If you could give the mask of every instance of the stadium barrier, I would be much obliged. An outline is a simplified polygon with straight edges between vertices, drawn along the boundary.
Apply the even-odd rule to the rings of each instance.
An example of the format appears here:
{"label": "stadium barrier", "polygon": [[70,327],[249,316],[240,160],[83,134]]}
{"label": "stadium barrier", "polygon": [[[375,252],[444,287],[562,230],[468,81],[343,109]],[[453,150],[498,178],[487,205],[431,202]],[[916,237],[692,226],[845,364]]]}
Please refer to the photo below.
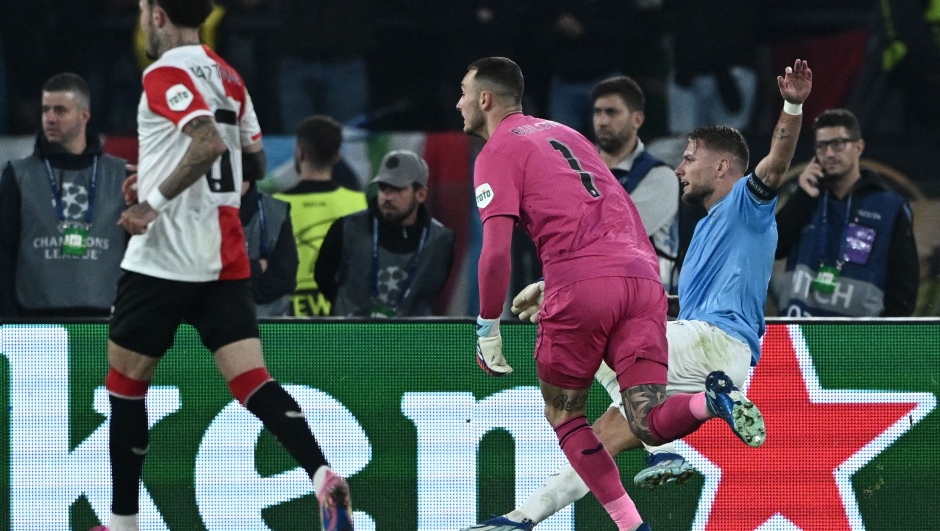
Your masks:
{"label": "stadium barrier", "polygon": [[[701,471],[688,484],[647,491],[632,487],[632,477],[642,466],[643,452],[628,452],[617,459],[623,478],[640,511],[657,531],[789,531],[936,530],[936,496],[940,489],[940,415],[934,410],[940,389],[940,320],[770,325],[764,340],[762,361],[751,376],[748,393],[766,415],[769,442],[756,451],[740,443],[719,420],[679,443],[679,450]],[[564,462],[554,435],[544,420],[532,356],[536,326],[503,326],[506,356],[516,372],[504,378],[489,378],[477,368],[473,356],[474,330],[471,321],[359,322],[326,320],[262,324],[262,338],[270,371],[298,399],[332,466],[350,478],[358,531],[455,531],[488,515],[507,512]],[[315,528],[316,503],[309,480],[257,421],[233,399],[194,330],[184,326],[156,375],[148,400],[152,439],[141,488],[142,530],[297,531]],[[109,515],[108,402],[105,389],[107,324],[81,323],[60,325],[5,325],[0,328],[0,428],[7,438],[0,447],[0,517],[12,530],[85,531]],[[590,495],[537,528],[556,531],[616,529]],[[588,416],[595,419],[610,404],[605,392],[594,388]]]}

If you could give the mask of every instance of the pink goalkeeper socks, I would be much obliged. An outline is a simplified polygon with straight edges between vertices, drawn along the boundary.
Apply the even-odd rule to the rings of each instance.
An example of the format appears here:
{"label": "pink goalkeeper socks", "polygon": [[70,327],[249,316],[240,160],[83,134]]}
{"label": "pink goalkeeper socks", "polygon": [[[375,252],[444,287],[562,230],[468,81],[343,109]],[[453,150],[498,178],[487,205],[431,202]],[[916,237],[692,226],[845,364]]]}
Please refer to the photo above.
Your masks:
{"label": "pink goalkeeper socks", "polygon": [[705,421],[711,418],[711,416],[707,409],[705,392],[693,394],[690,403],[690,410],[695,417],[700,420]]}
{"label": "pink goalkeeper socks", "polygon": [[[653,436],[663,443],[670,442],[681,438],[693,432],[701,426],[708,417],[704,419],[699,418],[700,409],[698,403],[699,399],[704,406],[704,393],[693,394],[675,394],[659,405],[650,410],[647,419],[648,425]],[[695,398],[701,395],[701,399]]]}
{"label": "pink goalkeeper socks", "polygon": [[613,502],[624,496],[626,492],[620,480],[619,470],[609,453],[605,449],[588,423],[586,417],[582,415],[570,419],[554,428],[562,449],[572,466],[589,487],[591,491],[602,505]]}
{"label": "pink goalkeeper socks", "polygon": [[637,527],[643,522],[637,510],[634,503],[626,493],[621,498],[603,506],[617,525],[619,531],[631,531]]}

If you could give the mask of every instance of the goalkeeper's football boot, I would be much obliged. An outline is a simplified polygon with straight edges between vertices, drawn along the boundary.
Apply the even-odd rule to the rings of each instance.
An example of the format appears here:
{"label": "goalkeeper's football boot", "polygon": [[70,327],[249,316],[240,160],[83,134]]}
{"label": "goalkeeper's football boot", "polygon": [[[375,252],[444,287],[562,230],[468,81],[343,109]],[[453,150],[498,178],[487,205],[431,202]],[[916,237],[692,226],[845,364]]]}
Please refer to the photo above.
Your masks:
{"label": "goalkeeper's football boot", "polygon": [[646,460],[648,467],[637,474],[634,479],[635,485],[652,489],[670,482],[685,483],[694,475],[694,470],[681,455],[669,452],[650,453]]}
{"label": "goalkeeper's football boot", "polygon": [[492,516],[482,523],[460,530],[464,531],[531,531],[535,524],[528,520],[521,522],[515,522],[504,516]]}
{"label": "goalkeeper's football boot", "polygon": [[354,531],[351,499],[347,482],[341,477],[325,466],[321,466],[314,475],[314,486],[318,499],[322,531]]}
{"label": "goalkeeper's football boot", "polygon": [[765,424],[762,415],[757,407],[737,388],[729,377],[721,371],[714,371],[707,376],[705,384],[706,392],[706,404],[710,413],[725,420],[729,425],[734,433],[746,444],[752,447],[759,447],[765,442],[766,436]]}

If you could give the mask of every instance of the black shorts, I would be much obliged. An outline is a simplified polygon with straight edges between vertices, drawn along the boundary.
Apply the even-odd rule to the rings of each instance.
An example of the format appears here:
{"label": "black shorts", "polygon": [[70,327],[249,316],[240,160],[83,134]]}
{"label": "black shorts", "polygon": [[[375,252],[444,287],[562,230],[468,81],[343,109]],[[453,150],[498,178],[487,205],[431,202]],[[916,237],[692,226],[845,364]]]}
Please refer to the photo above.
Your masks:
{"label": "black shorts", "polygon": [[178,326],[185,321],[197,330],[204,345],[214,353],[220,348],[241,340],[259,337],[255,306],[247,279],[203,282],[185,282],[162,279],[125,270],[119,280],[110,328],[109,339],[121,347],[150,357],[161,357],[173,344]]}

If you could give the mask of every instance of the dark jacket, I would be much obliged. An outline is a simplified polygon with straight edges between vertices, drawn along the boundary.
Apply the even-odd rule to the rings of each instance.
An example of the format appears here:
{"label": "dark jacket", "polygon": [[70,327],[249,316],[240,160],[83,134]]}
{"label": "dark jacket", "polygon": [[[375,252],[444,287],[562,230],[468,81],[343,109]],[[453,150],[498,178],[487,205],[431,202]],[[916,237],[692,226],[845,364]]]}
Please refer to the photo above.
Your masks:
{"label": "dark jacket", "polygon": [[[249,244],[249,253],[251,272],[251,290],[256,304],[267,304],[294,292],[296,285],[296,278],[299,259],[290,216],[290,205],[269,196],[263,196],[257,190],[254,182],[248,192],[241,197],[240,216],[242,225],[246,230],[246,238],[249,237],[248,229],[258,217],[258,197],[271,206],[265,207],[265,222],[268,235],[265,239],[268,249],[253,249],[254,245]],[[262,270],[260,259],[264,259],[268,262],[267,270]],[[283,208],[276,211],[272,208],[274,201]],[[277,234],[271,239],[270,234]],[[268,253],[262,256],[264,250]]]}
{"label": "dark jacket", "polygon": [[[30,157],[8,163],[0,179],[0,317],[41,316],[72,317],[109,315],[120,271],[119,264],[129,237],[116,224],[124,205],[120,187],[125,175],[125,161],[105,154],[98,135],[88,131],[86,151],[79,155],[68,154],[60,146],[48,143],[42,134],[38,134],[34,152]],[[81,196],[90,184],[93,164],[97,160],[97,180],[92,223],[88,235],[88,253],[79,261],[61,255],[61,228],[44,163],[48,161],[64,204],[66,219],[82,223],[91,201]],[[73,277],[86,277],[77,287]]]}
{"label": "dark jacket", "polygon": [[[453,233],[431,217],[424,204],[419,206],[417,223],[408,227],[383,221],[374,199],[370,202],[368,211],[352,214],[339,219],[332,224],[323,241],[315,268],[315,277],[318,287],[334,308],[340,291],[344,283],[356,284],[358,295],[354,297],[360,306],[367,304],[359,295],[367,296],[372,280],[373,265],[371,260],[373,221],[378,220],[378,242],[380,250],[395,255],[412,255],[418,250],[422,233],[427,229],[429,233],[413,283],[415,294],[402,300],[401,304],[409,308],[400,308],[402,317],[429,313],[428,299],[439,293],[450,274],[454,260]],[[428,276],[428,267],[434,267],[435,280],[431,281]],[[361,308],[357,315],[369,315],[368,308]],[[349,233],[347,225],[362,233]],[[350,248],[351,240],[355,240],[355,248]]]}
{"label": "dark jacket", "polygon": [[[890,194],[894,204],[900,204],[900,208],[893,207],[889,209],[894,212],[893,226],[890,231],[890,240],[884,252],[884,264],[883,309],[881,317],[911,316],[916,305],[920,274],[918,257],[912,229],[911,211],[906,202],[895,193],[879,174],[864,169],[852,192],[852,210],[856,213],[866,199],[875,194]],[[822,198],[812,198],[799,187],[777,215],[778,239],[776,259],[788,258],[787,270],[792,270],[797,250],[801,245],[807,245],[806,237],[815,239],[815,234],[807,228],[818,214]],[[819,263],[808,264],[815,272]],[[879,252],[877,248],[873,251],[873,260]],[[852,275],[847,268],[843,276]],[[845,221],[837,220],[840,228]]]}

